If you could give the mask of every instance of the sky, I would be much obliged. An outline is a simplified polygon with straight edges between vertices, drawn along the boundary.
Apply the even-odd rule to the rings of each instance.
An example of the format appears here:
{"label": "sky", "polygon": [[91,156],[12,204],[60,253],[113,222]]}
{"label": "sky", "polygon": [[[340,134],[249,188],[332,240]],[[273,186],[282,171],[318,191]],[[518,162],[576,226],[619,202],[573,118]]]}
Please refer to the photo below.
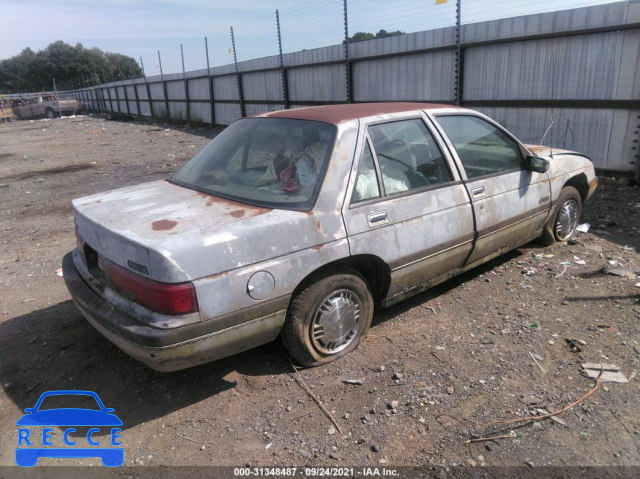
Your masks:
{"label": "sky", "polygon": [[[148,76],[160,74],[160,60],[164,74],[182,72],[180,48],[182,44],[186,71],[206,68],[205,37],[207,37],[210,67],[234,63],[230,30],[233,26],[238,61],[279,54],[275,11],[279,12],[283,53],[339,44],[344,40],[343,0],[36,0],[0,0],[0,17],[4,37],[0,43],[0,60],[12,57],[28,47],[37,52],[57,40],[130,56],[142,63]],[[348,21],[349,35],[359,31],[375,33],[380,30],[412,32],[455,25],[455,0],[439,4],[434,0],[348,0]],[[462,0],[462,24],[521,15],[610,3],[617,0]]]}

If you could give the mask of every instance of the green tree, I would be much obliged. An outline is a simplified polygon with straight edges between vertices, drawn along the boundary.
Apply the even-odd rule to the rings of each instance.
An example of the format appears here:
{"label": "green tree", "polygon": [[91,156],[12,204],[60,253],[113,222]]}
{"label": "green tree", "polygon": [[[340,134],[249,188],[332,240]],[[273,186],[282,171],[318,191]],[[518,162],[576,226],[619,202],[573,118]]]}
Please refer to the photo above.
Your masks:
{"label": "green tree", "polygon": [[116,53],[104,52],[97,48],[86,49],[80,42],[73,46],[61,41],[56,41],[43,50],[34,53],[30,48],[26,48],[19,54],[9,59],[0,61],[0,93],[21,93],[53,90],[53,78],[60,82],[65,80],[74,79],[85,85],[99,81],[107,81],[124,79],[137,78],[143,75],[141,68],[133,58]]}
{"label": "green tree", "polygon": [[365,32],[358,32],[353,35],[349,37],[349,43],[351,43],[382,38],[392,36],[404,35],[406,33],[398,30],[392,32],[388,32],[384,29],[380,29],[375,35],[371,33]]}
{"label": "green tree", "polygon": [[349,41],[350,43],[363,41],[375,39],[376,37],[372,33],[364,32],[358,32],[353,35],[353,36],[349,37]]}

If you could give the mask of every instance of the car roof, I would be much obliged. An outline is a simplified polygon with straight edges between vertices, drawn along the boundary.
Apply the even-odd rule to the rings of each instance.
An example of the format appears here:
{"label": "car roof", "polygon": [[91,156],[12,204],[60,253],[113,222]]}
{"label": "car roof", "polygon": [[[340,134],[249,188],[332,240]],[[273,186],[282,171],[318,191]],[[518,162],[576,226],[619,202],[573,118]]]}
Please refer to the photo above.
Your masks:
{"label": "car roof", "polygon": [[253,116],[256,117],[281,118],[311,120],[335,124],[360,118],[386,114],[415,111],[416,110],[430,110],[458,108],[451,105],[428,103],[402,102],[381,102],[377,103],[364,103],[331,105],[312,107],[298,108],[265,113]]}

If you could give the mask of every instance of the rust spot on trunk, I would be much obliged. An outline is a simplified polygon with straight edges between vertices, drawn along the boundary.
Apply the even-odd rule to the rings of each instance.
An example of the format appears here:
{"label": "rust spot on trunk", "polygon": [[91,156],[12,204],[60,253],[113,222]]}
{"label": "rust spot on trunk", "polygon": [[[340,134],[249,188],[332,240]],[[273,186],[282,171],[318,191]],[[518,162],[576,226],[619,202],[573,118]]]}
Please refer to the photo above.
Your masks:
{"label": "rust spot on trunk", "polygon": [[317,229],[320,230],[321,230],[321,224],[319,220],[316,224]]}
{"label": "rust spot on trunk", "polygon": [[323,249],[325,245],[323,244],[318,245],[311,248],[314,249],[312,250],[319,251]]}
{"label": "rust spot on trunk", "polygon": [[243,210],[235,210],[229,213],[230,215],[231,216],[235,218],[241,218],[245,215],[245,211]]}
{"label": "rust spot on trunk", "polygon": [[164,219],[162,220],[154,221],[152,224],[152,229],[156,231],[160,231],[171,230],[179,223],[176,221]]}

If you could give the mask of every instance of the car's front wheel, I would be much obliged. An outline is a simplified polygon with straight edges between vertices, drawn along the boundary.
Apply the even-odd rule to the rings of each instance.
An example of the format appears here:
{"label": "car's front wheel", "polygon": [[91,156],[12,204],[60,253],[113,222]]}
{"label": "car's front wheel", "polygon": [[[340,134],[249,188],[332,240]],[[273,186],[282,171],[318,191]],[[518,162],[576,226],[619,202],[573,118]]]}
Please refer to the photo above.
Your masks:
{"label": "car's front wheel", "polygon": [[284,345],[294,360],[301,365],[308,367],[329,363],[347,354],[356,348],[370,326],[373,314],[373,300],[370,288],[362,276],[355,271],[346,269],[325,271],[312,277],[292,299],[281,335]]}
{"label": "car's front wheel", "polygon": [[46,112],[46,116],[48,119],[52,119],[55,118],[55,111],[51,108],[47,108],[45,114]]}
{"label": "car's front wheel", "polygon": [[578,226],[582,210],[582,201],[579,193],[574,187],[566,186],[562,190],[558,199],[556,211],[545,227],[541,240],[542,244],[549,245],[558,242],[564,242],[570,239],[574,234]]}

